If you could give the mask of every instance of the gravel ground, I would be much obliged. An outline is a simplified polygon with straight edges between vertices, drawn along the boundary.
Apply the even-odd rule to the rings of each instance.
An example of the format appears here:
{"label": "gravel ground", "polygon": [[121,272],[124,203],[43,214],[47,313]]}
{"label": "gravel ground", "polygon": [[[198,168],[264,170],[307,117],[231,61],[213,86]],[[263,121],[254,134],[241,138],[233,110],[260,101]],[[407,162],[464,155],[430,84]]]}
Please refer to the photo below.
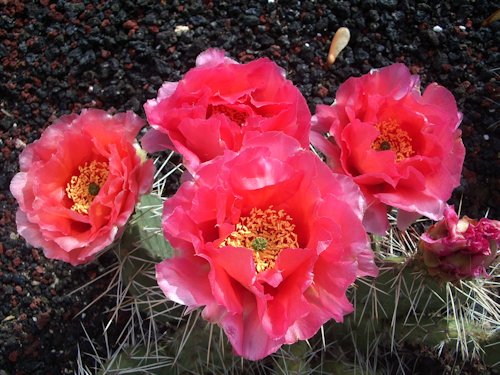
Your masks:
{"label": "gravel ground", "polygon": [[[313,111],[317,103],[331,104],[338,85],[352,75],[358,76],[374,68],[400,62],[407,64],[413,73],[420,74],[423,85],[436,81],[452,91],[464,116],[462,127],[467,152],[461,185],[452,199],[455,203],[463,196],[462,212],[472,217],[483,216],[489,209],[489,217],[499,219],[500,193],[499,85],[500,68],[499,59],[500,22],[484,22],[500,6],[498,2],[485,0],[425,1],[391,0],[282,2],[278,1],[210,1],[186,2],[165,0],[159,1],[34,1],[0,0],[0,147],[1,151],[0,200],[0,374],[48,374],[75,373],[77,344],[85,337],[82,322],[90,337],[101,338],[103,324],[110,317],[104,312],[114,301],[104,299],[82,314],[77,313],[103,291],[107,278],[71,294],[76,288],[100,276],[113,257],[106,255],[88,266],[74,267],[46,259],[41,251],[28,246],[16,235],[15,218],[16,203],[9,191],[10,180],[18,169],[18,156],[25,145],[37,139],[45,127],[56,117],[88,107],[122,111],[131,109],[144,117],[142,103],[153,97],[164,80],[175,81],[194,65],[195,57],[209,46],[222,48],[242,63],[266,55],[285,69],[290,79],[299,87]],[[351,29],[351,42],[331,68],[324,64],[333,32],[341,25]],[[436,364],[425,373],[443,373],[444,369]],[[467,373],[482,373],[472,366]]]}

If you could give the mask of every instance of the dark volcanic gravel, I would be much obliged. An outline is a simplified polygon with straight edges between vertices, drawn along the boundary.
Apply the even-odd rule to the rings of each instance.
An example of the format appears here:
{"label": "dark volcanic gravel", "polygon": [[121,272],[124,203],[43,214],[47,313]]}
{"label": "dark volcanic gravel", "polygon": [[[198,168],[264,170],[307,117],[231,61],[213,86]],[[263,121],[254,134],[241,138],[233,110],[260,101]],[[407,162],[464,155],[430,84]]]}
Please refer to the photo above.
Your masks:
{"label": "dark volcanic gravel", "polygon": [[[194,64],[196,56],[208,47],[220,47],[242,63],[265,55],[285,69],[290,79],[299,87],[313,111],[317,103],[331,104],[339,84],[352,75],[358,76],[374,68],[400,62],[407,64],[413,73],[420,74],[423,86],[435,80],[452,91],[464,116],[462,127],[467,152],[461,186],[453,196],[456,203],[463,194],[462,212],[472,217],[483,216],[489,209],[489,217],[499,219],[500,196],[499,161],[500,156],[499,121],[499,59],[500,21],[485,25],[484,20],[500,7],[499,3],[485,0],[425,1],[392,0],[326,1],[209,1],[185,2],[166,0],[152,1],[34,1],[0,0],[0,141],[2,169],[0,173],[0,374],[49,374],[74,373],[77,343],[83,343],[82,322],[91,337],[102,340],[102,325],[110,317],[105,313],[113,300],[102,300],[82,315],[76,314],[103,290],[107,279],[70,295],[73,290],[101,274],[112,256],[105,256],[87,266],[75,267],[46,259],[41,251],[28,246],[16,235],[15,218],[16,203],[9,191],[10,180],[18,169],[18,156],[26,144],[37,139],[45,127],[56,117],[88,107],[122,111],[131,109],[143,116],[142,103],[154,97],[163,80],[176,81]],[[325,65],[328,48],[334,32],[339,26],[347,26],[351,32],[351,40],[332,68]],[[444,368],[434,364],[426,374],[446,372]],[[187,26],[187,31],[181,32],[178,26]],[[468,373],[480,373],[472,368]]]}

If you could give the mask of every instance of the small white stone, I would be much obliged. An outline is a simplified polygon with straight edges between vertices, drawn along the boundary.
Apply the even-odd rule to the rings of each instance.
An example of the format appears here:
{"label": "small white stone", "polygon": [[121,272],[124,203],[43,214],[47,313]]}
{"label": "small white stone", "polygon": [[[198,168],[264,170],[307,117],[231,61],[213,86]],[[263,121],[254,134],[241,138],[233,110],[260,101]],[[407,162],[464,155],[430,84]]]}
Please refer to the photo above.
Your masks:
{"label": "small white stone", "polygon": [[488,134],[484,134],[483,137],[487,142],[490,138]]}
{"label": "small white stone", "polygon": [[465,31],[466,29],[466,27],[462,25],[460,25],[459,28],[461,31]]}
{"label": "small white stone", "polygon": [[180,35],[186,33],[188,30],[189,32],[189,27],[184,25],[178,25],[177,27],[176,25],[174,32],[175,30],[176,35]]}
{"label": "small white stone", "polygon": [[15,147],[18,149],[24,149],[26,147],[26,143],[19,139],[16,139],[15,142]]}
{"label": "small white stone", "polygon": [[275,2],[274,0],[268,0],[268,3],[271,4]]}
{"label": "small white stone", "polygon": [[433,27],[433,31],[436,32],[441,32],[443,31],[442,27],[441,27],[437,25]]}

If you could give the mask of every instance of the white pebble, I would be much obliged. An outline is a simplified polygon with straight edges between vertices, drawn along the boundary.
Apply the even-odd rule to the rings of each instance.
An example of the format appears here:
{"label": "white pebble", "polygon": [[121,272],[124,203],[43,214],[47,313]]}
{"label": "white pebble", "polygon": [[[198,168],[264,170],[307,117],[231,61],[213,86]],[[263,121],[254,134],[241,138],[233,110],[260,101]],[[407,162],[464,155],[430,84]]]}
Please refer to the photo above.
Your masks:
{"label": "white pebble", "polygon": [[437,25],[433,27],[433,31],[436,32],[441,32],[443,31],[442,27],[441,27]]}
{"label": "white pebble", "polygon": [[487,142],[490,138],[488,134],[484,134],[483,137]]}
{"label": "white pebble", "polygon": [[460,25],[459,28],[461,31],[465,31],[466,29],[466,27],[462,25]]}
{"label": "white pebble", "polygon": [[16,139],[15,142],[15,147],[18,149],[24,149],[26,147],[26,143],[19,139]]}
{"label": "white pebble", "polygon": [[175,30],[174,30],[177,35],[180,35],[189,31],[189,27],[184,25],[179,25],[175,27]]}

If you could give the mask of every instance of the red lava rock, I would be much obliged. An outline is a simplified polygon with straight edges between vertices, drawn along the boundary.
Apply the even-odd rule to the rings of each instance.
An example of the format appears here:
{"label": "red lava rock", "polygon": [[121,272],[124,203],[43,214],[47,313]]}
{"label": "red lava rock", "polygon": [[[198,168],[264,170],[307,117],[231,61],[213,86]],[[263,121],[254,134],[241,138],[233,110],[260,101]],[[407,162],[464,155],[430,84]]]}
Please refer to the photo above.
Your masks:
{"label": "red lava rock", "polygon": [[465,167],[464,167],[462,172],[463,176],[466,180],[468,183],[475,184],[477,183],[477,177],[475,172],[470,170]]}
{"label": "red lava rock", "polygon": [[280,46],[274,44],[270,46],[271,52],[272,50],[272,55],[277,58],[280,58],[281,56],[281,50]]}
{"label": "red lava rock", "polygon": [[12,262],[15,267],[18,267],[22,262],[22,261],[19,257],[15,257],[17,258],[14,258]]}
{"label": "red lava rock", "polygon": [[14,322],[13,325],[13,331],[17,333],[18,333],[22,332],[23,326],[23,324]]}
{"label": "red lava rock", "polygon": [[4,253],[4,248],[3,243],[0,242],[0,255]]}
{"label": "red lava rock", "polygon": [[68,310],[66,311],[65,311],[63,315],[63,319],[66,321],[71,319],[73,315],[72,311]]}
{"label": "red lava rock", "polygon": [[39,355],[38,350],[40,347],[40,339],[37,337],[33,338],[32,336],[31,338],[31,344],[25,349],[24,354],[25,356],[30,357],[28,356],[35,357]]}
{"label": "red lava rock", "polygon": [[134,20],[128,20],[123,23],[123,27],[128,30],[138,29],[138,25],[136,21]]}
{"label": "red lava rock", "polygon": [[409,68],[412,74],[420,74],[421,70],[422,72],[422,68],[423,67],[419,66],[412,64]]}
{"label": "red lava rock", "polygon": [[30,308],[34,310],[35,308],[36,310],[37,306],[38,308],[41,302],[41,299],[38,297],[34,297],[30,305]]}
{"label": "red lava rock", "polygon": [[328,90],[326,87],[322,86],[320,86],[318,90],[318,95],[323,98],[327,96],[329,91]]}
{"label": "red lava rock", "polygon": [[9,361],[13,362],[17,362],[17,361],[19,354],[17,351],[14,351],[10,353],[8,357]]}
{"label": "red lava rock", "polygon": [[452,65],[450,64],[442,64],[442,69],[446,72],[448,72],[452,70]]}
{"label": "red lava rock", "polygon": [[37,87],[41,87],[42,83],[41,79],[34,77],[32,77],[32,79],[34,83]]}
{"label": "red lava rock", "polygon": [[32,256],[34,261],[37,262],[40,260],[40,256],[38,250],[36,249],[32,249]]}
{"label": "red lava rock", "polygon": [[492,102],[490,100],[484,99],[483,101],[482,99],[480,106],[483,108],[490,108],[492,106]]}
{"label": "red lava rock", "polygon": [[23,292],[23,290],[21,286],[17,285],[16,285],[14,289],[15,289],[18,294],[22,294]]}
{"label": "red lava rock", "polygon": [[44,312],[39,314],[37,317],[37,326],[40,330],[44,328],[49,322],[50,320],[51,310]]}
{"label": "red lava rock", "polygon": [[9,148],[5,147],[6,148],[2,148],[2,153],[6,159],[9,158],[12,151]]}
{"label": "red lava rock", "polygon": [[107,50],[103,49],[101,49],[101,56],[104,58],[109,58],[111,56],[111,52]]}
{"label": "red lava rock", "polygon": [[64,20],[64,16],[60,12],[54,11],[56,12],[51,12],[51,16],[54,20],[58,22],[62,22]]}

